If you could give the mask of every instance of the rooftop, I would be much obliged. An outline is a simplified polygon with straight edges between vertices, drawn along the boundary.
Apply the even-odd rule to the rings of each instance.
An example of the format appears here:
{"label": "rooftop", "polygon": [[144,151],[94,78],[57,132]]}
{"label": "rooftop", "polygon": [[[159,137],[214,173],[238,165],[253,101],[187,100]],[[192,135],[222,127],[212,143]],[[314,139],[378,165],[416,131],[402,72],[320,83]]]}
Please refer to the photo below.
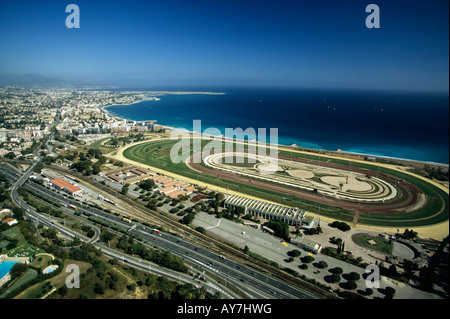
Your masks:
{"label": "rooftop", "polygon": [[62,179],[57,178],[59,179],[54,179],[50,181],[53,184],[58,187],[62,189],[63,188],[67,190],[72,193],[74,193],[81,190],[81,189],[74,185]]}
{"label": "rooftop", "polygon": [[232,195],[225,200],[225,204],[236,206],[244,207],[250,210],[268,214],[275,216],[287,218],[293,220],[302,220],[306,212],[296,207],[288,207],[265,202],[247,198],[235,195]]}

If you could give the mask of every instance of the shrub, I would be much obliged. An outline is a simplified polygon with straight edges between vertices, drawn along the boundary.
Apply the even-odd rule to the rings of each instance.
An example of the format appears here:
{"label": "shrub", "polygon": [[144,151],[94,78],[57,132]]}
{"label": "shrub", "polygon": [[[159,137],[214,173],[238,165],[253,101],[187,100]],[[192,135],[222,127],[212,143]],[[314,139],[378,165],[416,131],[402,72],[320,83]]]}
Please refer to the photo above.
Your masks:
{"label": "shrub", "polygon": [[343,273],[343,269],[340,267],[336,267],[331,269],[330,268],[330,272],[337,274],[339,274],[339,275]]}
{"label": "shrub", "polygon": [[335,283],[340,282],[341,278],[342,277],[338,274],[335,273],[331,275],[330,278],[330,282]]}
{"label": "shrub", "polygon": [[338,221],[334,221],[332,224],[333,227],[337,228],[342,231],[347,231],[351,229],[351,228],[347,223]]}
{"label": "shrub", "polygon": [[387,295],[394,296],[394,295],[396,291],[394,288],[388,286],[388,287],[385,288],[385,294]]}
{"label": "shrub", "polygon": [[306,256],[302,258],[301,259],[303,263],[310,263],[314,261],[315,260],[314,257],[307,255],[309,256]]}
{"label": "shrub", "polygon": [[308,265],[307,264],[303,264],[299,266],[299,268],[304,270],[308,269]]}
{"label": "shrub", "polygon": [[195,230],[203,234],[206,234],[206,230],[202,227],[198,226],[200,227],[196,227]]}
{"label": "shrub", "polygon": [[348,280],[346,284],[345,283],[346,289],[351,290],[353,290],[357,288],[357,283],[356,285],[355,281],[351,280]]}
{"label": "shrub", "polygon": [[356,281],[360,279],[360,275],[358,273],[354,272],[350,272],[348,275],[348,276],[350,279],[351,280]]}
{"label": "shrub", "polygon": [[373,289],[369,288],[366,288],[365,293],[368,297],[369,296],[373,294]]}

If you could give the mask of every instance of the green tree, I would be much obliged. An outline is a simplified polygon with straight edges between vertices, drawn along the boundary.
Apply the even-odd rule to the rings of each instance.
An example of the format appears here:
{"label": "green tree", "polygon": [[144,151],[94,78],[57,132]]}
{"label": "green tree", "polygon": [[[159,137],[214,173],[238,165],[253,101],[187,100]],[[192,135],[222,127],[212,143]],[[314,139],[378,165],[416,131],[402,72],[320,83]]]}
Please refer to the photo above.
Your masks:
{"label": "green tree", "polygon": [[388,296],[393,297],[395,294],[396,290],[393,288],[389,286],[388,285],[385,289],[385,295]]}
{"label": "green tree", "polygon": [[192,222],[195,218],[195,214],[193,213],[189,213],[183,217],[181,221],[183,223],[187,225],[191,224]]}
{"label": "green tree", "polygon": [[268,223],[267,227],[271,228],[274,232],[275,236],[281,237],[282,238],[287,241],[289,241],[289,225],[286,223],[280,220],[275,218],[276,219],[271,219]]}
{"label": "green tree", "polygon": [[101,241],[105,242],[106,243],[107,243],[115,237],[116,236],[105,229],[102,229],[100,237]]}
{"label": "green tree", "polygon": [[10,159],[14,159],[16,156],[14,152],[10,152],[6,154],[5,153],[4,157]]}
{"label": "green tree", "polygon": [[203,234],[206,234],[206,230],[204,228],[199,226],[200,227],[195,228],[195,230]]}
{"label": "green tree", "polygon": [[106,292],[106,288],[101,283],[97,282],[98,283],[95,283],[94,289],[94,293],[101,295],[102,295]]}
{"label": "green tree", "polygon": [[125,184],[122,188],[121,193],[126,196],[128,194],[129,188],[129,184]]}
{"label": "green tree", "polygon": [[330,276],[330,280],[332,283],[336,283],[340,282],[341,278],[341,276],[339,274],[335,273],[334,273]]}
{"label": "green tree", "polygon": [[343,269],[340,267],[337,267],[330,269],[330,272],[338,274],[342,274],[343,273]]}
{"label": "green tree", "polygon": [[418,233],[414,231],[411,229],[412,230],[406,229],[405,230],[403,236],[404,238],[409,239],[413,239],[417,237]]}
{"label": "green tree", "polygon": [[295,258],[295,257],[299,257],[301,254],[301,252],[299,250],[295,249],[289,252],[290,257],[291,256]]}
{"label": "green tree", "polygon": [[338,221],[334,221],[332,224],[332,226],[339,229],[340,230],[345,232],[346,231],[350,230],[351,228],[347,223]]}
{"label": "green tree", "polygon": [[350,272],[348,275],[349,279],[355,281],[356,281],[360,279],[360,275],[358,273],[354,272]]}
{"label": "green tree", "polygon": [[305,263],[310,263],[314,261],[315,260],[314,257],[308,255],[302,258],[301,259],[302,262]]}
{"label": "green tree", "polygon": [[349,290],[353,290],[357,288],[357,286],[356,282],[352,280],[348,280],[346,284],[345,283],[345,287]]}
{"label": "green tree", "polygon": [[12,279],[14,280],[14,279],[19,277],[27,271],[28,267],[26,264],[22,263],[17,263],[15,264],[14,264],[9,273]]}
{"label": "green tree", "polygon": [[101,172],[101,164],[102,166],[101,161],[100,163],[99,161],[95,163],[92,167],[92,174],[97,175]]}
{"label": "green tree", "polygon": [[65,285],[62,286],[62,287],[58,289],[58,293],[62,296],[64,296],[62,297],[66,296],[69,291],[69,288]]}
{"label": "green tree", "polygon": [[216,202],[217,202],[221,203],[225,198],[225,196],[221,193],[220,192],[215,194],[215,198]]}
{"label": "green tree", "polygon": [[56,237],[56,230],[54,229],[47,228],[43,230],[41,234],[43,238],[44,237],[50,239],[55,239]]}
{"label": "green tree", "polygon": [[149,191],[155,188],[155,183],[152,178],[151,180],[150,178],[145,180],[144,180],[139,183],[138,186],[142,189],[146,191]]}
{"label": "green tree", "polygon": [[14,207],[12,211],[13,213],[14,218],[18,220],[23,220],[24,210],[23,208],[18,207]]}
{"label": "green tree", "polygon": [[237,213],[238,218],[244,214],[245,212],[245,208],[243,207],[238,206],[236,210],[236,215]]}

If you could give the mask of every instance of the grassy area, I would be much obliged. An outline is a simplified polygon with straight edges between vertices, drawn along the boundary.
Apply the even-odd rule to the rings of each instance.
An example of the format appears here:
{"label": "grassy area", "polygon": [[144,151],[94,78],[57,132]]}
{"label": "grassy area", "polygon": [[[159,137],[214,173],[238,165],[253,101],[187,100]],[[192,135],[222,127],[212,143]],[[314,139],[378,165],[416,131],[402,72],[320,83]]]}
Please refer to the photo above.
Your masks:
{"label": "grassy area", "polygon": [[[111,149],[107,147],[103,146],[104,145],[107,143],[106,141],[111,139],[111,137],[107,137],[102,139],[101,139],[91,144],[90,147],[96,149],[101,149],[101,150],[106,152],[111,151]],[[102,143],[106,142],[105,143],[105,144]]]}
{"label": "grassy area", "polygon": [[21,286],[34,279],[38,276],[38,272],[36,270],[32,269],[28,269],[24,274],[9,287],[8,291],[1,295],[0,298],[5,298],[3,297],[7,296],[7,292],[12,292],[13,291],[21,287]]}
{"label": "grassy area", "polygon": [[367,235],[368,234],[356,234],[355,237],[356,242],[361,245],[368,248],[379,251],[383,253],[390,254],[392,253],[393,244],[384,240],[384,239],[379,237]]}
{"label": "grassy area", "polygon": [[50,255],[39,255],[41,256],[37,256],[31,263],[31,266],[37,267],[41,269],[42,270],[46,268],[53,259]]}
{"label": "grassy area", "polygon": [[[265,199],[282,205],[298,207],[315,213],[318,209],[318,204],[314,202],[277,192],[271,191],[253,186],[232,181],[210,175],[201,174],[199,175],[184,164],[184,160],[195,151],[193,144],[191,147],[194,151],[181,157],[180,163],[174,163],[170,158],[170,152],[173,145],[178,142],[175,140],[162,140],[160,141],[154,141],[130,147],[124,150],[123,154],[126,158],[180,175],[184,176],[188,178],[220,187],[252,196]],[[353,220],[353,212],[348,211],[334,206],[321,205],[321,213],[326,212],[327,216],[343,220],[349,221]],[[202,141],[202,148],[210,142],[208,141]]]}
{"label": "grassy area", "polygon": [[9,239],[14,240],[18,240],[17,245],[22,245],[26,243],[26,241],[22,235],[18,227],[16,226],[2,232],[2,235],[6,236]]}
{"label": "grassy area", "polygon": [[[6,254],[10,257],[32,257],[36,254],[44,252],[45,251],[28,243],[25,239],[20,230],[18,226],[16,226],[11,228],[0,233],[3,237],[4,235],[6,239],[1,242],[0,248],[2,248],[2,254]],[[17,240],[17,242],[14,248],[7,250],[6,248],[8,244]]]}
{"label": "grassy area", "polygon": [[[211,141],[205,140],[195,149],[191,141],[190,151],[180,155],[181,160],[177,163],[171,160],[170,155],[172,148],[179,140],[158,140],[133,146],[124,150],[123,155],[131,160],[138,162],[206,183],[228,189],[289,206],[295,206],[316,213],[318,209],[318,204],[311,201],[304,200],[300,198],[266,190],[259,188],[207,175],[199,175],[184,164],[184,160],[195,152],[202,149]],[[439,223],[448,220],[449,204],[448,194],[439,188],[417,177],[401,172],[371,164],[351,162],[347,160],[333,158],[327,161],[347,167],[361,168],[371,170],[375,176],[378,172],[387,174],[410,183],[422,190],[427,197],[426,204],[421,208],[405,213],[386,215],[379,215],[360,212],[358,223],[370,225],[397,227],[406,227],[430,225]],[[354,213],[337,207],[321,205],[321,214],[328,217],[352,222]],[[325,162],[324,158],[315,155],[294,153],[282,150],[278,153],[282,155],[308,159],[316,163]],[[396,205],[394,201],[388,201],[382,204],[390,208]],[[401,196],[413,196],[407,193]]]}

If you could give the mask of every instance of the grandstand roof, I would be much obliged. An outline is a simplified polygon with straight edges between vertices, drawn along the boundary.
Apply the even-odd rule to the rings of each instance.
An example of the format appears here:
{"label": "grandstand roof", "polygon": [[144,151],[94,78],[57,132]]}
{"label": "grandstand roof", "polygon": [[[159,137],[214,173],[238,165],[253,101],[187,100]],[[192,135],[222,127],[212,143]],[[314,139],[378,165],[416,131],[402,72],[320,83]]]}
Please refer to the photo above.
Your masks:
{"label": "grandstand roof", "polygon": [[235,195],[232,195],[225,200],[225,204],[236,206],[244,207],[250,211],[256,211],[262,213],[268,214],[275,217],[280,217],[287,218],[293,220],[302,220],[304,217],[306,212],[296,207],[291,207],[283,206],[257,200],[239,196]]}

